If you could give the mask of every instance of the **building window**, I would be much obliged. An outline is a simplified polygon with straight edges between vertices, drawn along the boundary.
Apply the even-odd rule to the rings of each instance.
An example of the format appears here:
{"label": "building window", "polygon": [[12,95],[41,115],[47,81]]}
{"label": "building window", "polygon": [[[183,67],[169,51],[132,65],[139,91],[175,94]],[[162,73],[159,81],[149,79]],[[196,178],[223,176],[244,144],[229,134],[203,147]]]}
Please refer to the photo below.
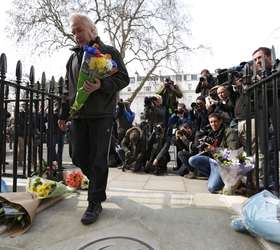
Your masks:
{"label": "building window", "polygon": [[184,81],[187,81],[187,74],[184,74]]}
{"label": "building window", "polygon": [[129,93],[131,91],[131,87],[128,87],[127,90]]}
{"label": "building window", "polygon": [[151,86],[145,86],[144,89],[145,91],[150,92],[151,90]]}
{"label": "building window", "polygon": [[192,74],[191,76],[191,80],[197,80],[197,75],[196,74]]}
{"label": "building window", "polygon": [[192,84],[188,84],[188,90],[192,90]]}
{"label": "building window", "polygon": [[182,81],[182,75],[176,75],[176,81]]}
{"label": "building window", "polygon": [[135,83],[135,77],[130,77],[130,83],[133,84]]}

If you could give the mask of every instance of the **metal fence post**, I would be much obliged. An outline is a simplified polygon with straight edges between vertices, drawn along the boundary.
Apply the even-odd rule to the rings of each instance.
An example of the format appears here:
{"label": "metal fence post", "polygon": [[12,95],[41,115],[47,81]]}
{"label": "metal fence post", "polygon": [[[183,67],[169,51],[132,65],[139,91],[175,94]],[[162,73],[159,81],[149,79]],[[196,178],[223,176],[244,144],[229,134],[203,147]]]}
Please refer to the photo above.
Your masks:
{"label": "metal fence post", "polygon": [[4,158],[5,148],[3,146],[5,142],[5,139],[3,131],[4,131],[4,120],[6,119],[6,115],[4,112],[4,87],[7,70],[7,59],[5,54],[1,54],[0,61],[0,146],[1,144],[0,153],[0,191],[1,193],[1,188],[2,172],[2,168],[3,164],[5,164]]}

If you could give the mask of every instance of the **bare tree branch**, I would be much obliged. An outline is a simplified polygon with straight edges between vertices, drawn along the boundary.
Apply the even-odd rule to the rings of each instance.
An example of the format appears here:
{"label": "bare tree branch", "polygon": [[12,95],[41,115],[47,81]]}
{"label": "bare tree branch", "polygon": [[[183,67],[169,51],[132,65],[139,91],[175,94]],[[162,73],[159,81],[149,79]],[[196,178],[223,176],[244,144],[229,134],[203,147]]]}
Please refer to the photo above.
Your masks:
{"label": "bare tree branch", "polygon": [[11,22],[8,28],[10,35],[16,38],[20,43],[24,42],[31,43],[33,47],[38,53],[47,52],[51,53],[57,49],[74,45],[74,40],[72,34],[68,31],[68,19],[71,13],[76,12],[84,13],[93,19],[103,30],[102,39],[107,35],[113,47],[119,50],[127,65],[137,61],[147,70],[147,75],[133,94],[130,99],[132,101],[145,83],[158,67],[163,67],[179,60],[181,53],[193,50],[186,44],[184,39],[181,38],[182,34],[190,34],[189,17],[182,14],[181,8],[178,0],[96,0],[92,1],[84,0],[14,0],[13,5],[10,12]]}

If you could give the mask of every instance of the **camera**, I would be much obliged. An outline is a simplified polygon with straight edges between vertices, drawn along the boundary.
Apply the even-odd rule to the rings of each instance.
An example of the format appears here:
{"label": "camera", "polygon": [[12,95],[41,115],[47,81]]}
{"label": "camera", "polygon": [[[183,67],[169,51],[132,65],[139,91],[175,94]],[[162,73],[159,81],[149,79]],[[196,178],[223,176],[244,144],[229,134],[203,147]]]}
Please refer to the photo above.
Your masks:
{"label": "camera", "polygon": [[144,107],[152,108],[153,107],[153,103],[157,100],[157,97],[153,96],[147,97],[147,95],[144,99]]}
{"label": "camera", "polygon": [[199,78],[199,81],[202,82],[206,80],[207,80],[207,78],[202,76],[202,77]]}
{"label": "camera", "polygon": [[215,139],[210,137],[206,135],[201,138],[199,140],[198,138],[199,144],[197,147],[199,150],[203,150],[209,145],[210,145],[214,144],[215,140]]}
{"label": "camera", "polygon": [[124,109],[125,107],[125,105],[123,101],[119,101],[117,104],[120,109]]}
{"label": "camera", "polygon": [[219,103],[217,94],[215,93],[210,93],[210,95],[206,97],[206,98],[210,105],[217,105]]}
{"label": "camera", "polygon": [[241,79],[241,78],[246,80],[245,83],[249,83],[251,80],[253,76],[253,61],[250,61],[246,62],[241,62],[239,65],[235,66],[225,69],[218,69],[216,70],[217,76],[217,84],[220,85],[227,85],[225,84],[231,85],[235,85],[236,78],[237,79]]}
{"label": "camera", "polygon": [[159,124],[154,127],[154,131],[156,135],[160,135],[162,132],[162,126]]}
{"label": "camera", "polygon": [[154,126],[153,131],[154,132],[156,141],[159,142],[160,139],[162,134],[163,134],[163,129],[161,124],[156,124],[158,125]]}

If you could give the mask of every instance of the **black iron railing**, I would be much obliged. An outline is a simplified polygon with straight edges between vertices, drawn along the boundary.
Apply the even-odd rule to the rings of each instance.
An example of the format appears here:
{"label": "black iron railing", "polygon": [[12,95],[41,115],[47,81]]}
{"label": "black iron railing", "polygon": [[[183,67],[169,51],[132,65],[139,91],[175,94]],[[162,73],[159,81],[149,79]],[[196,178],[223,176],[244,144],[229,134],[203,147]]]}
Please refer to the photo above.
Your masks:
{"label": "black iron railing", "polygon": [[[256,160],[256,165],[253,178],[253,183],[258,191],[264,188],[272,191],[279,197],[279,144],[280,142],[279,137],[280,133],[279,129],[280,113],[279,103],[280,93],[280,72],[277,72],[247,87],[246,91],[247,101],[246,138],[247,136],[246,145],[247,154],[255,156]],[[250,111],[254,111],[252,116]]]}
{"label": "black iron railing", "polygon": [[[23,80],[22,69],[22,63],[18,61],[16,67],[16,81],[6,81],[7,67],[7,59],[5,54],[2,54],[0,60],[0,181],[3,176],[8,176],[13,178],[13,192],[17,191],[17,179],[29,177],[34,174],[42,175],[46,168],[53,166],[54,158],[54,134],[57,118],[55,118],[56,112],[60,105],[64,81],[61,77],[57,83],[53,77],[48,83],[44,72],[40,82],[35,80],[35,71],[32,65],[27,82]],[[8,163],[7,137],[9,136],[13,146],[11,150],[11,156]],[[62,159],[59,159],[57,169],[58,179],[62,173]],[[8,119],[10,124],[8,125]]]}

